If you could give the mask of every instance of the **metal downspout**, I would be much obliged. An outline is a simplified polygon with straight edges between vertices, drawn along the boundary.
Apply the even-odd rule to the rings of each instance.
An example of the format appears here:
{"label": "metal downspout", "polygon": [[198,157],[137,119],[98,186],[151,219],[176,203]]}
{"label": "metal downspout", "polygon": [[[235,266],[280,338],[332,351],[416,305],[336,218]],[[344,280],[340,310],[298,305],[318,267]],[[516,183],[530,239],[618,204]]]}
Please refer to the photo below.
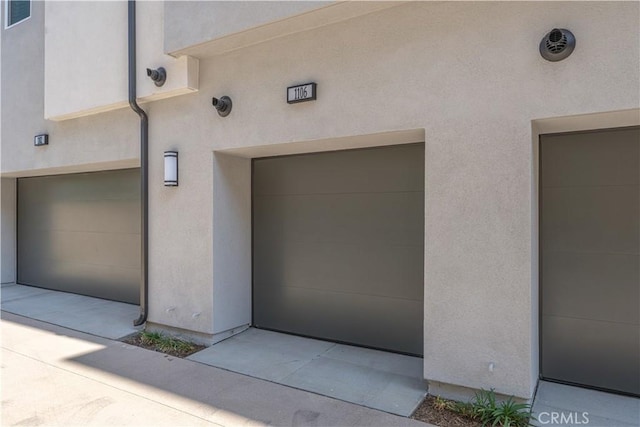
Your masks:
{"label": "metal downspout", "polygon": [[148,117],[144,110],[137,104],[136,85],[136,4],[135,0],[128,0],[128,79],[129,87],[128,92],[129,104],[134,112],[137,113],[140,119],[140,147],[141,177],[141,274],[140,301],[140,316],[133,323],[135,327],[146,323],[148,312]]}

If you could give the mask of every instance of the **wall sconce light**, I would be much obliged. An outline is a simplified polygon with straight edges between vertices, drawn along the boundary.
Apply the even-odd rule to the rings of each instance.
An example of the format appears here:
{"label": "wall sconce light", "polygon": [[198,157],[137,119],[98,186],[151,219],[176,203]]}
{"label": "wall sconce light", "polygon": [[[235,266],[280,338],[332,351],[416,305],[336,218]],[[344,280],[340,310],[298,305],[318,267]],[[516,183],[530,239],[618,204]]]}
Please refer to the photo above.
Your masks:
{"label": "wall sconce light", "polygon": [[226,96],[223,96],[219,99],[212,97],[212,104],[216,109],[221,117],[225,117],[228,116],[232,109],[232,102],[230,97]]}
{"label": "wall sconce light", "polygon": [[163,86],[166,80],[166,71],[163,67],[159,67],[159,68],[154,70],[154,69],[147,68],[146,70],[147,72],[147,76],[151,78],[155,85],[159,87]]}
{"label": "wall sconce light", "polygon": [[164,186],[178,186],[178,151],[164,151]]}

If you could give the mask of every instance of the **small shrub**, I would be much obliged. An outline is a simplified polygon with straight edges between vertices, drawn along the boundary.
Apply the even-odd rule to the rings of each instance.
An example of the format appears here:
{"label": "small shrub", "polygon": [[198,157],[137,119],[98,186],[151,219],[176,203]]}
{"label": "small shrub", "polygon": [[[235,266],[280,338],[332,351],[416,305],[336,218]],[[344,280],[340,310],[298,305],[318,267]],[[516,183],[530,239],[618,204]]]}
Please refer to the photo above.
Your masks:
{"label": "small shrub", "polygon": [[478,419],[475,409],[472,403],[464,402],[452,401],[449,409],[461,415],[471,419]]}
{"label": "small shrub", "polygon": [[524,427],[531,425],[529,420],[536,419],[532,416],[530,404],[515,402],[511,396],[508,400],[497,404],[494,389],[490,390],[481,390],[475,394],[475,396],[471,403],[475,417],[481,421],[483,426]]}
{"label": "small shrub", "polygon": [[531,412],[531,405],[523,403],[516,403],[511,397],[506,401],[502,402],[496,409],[493,414],[493,426],[499,425],[505,427],[525,427],[530,425],[530,419],[533,418]]}
{"label": "small shrub", "polygon": [[496,398],[493,389],[489,391],[483,389],[475,393],[475,396],[471,403],[475,417],[481,421],[484,426],[492,423],[493,413],[497,409],[496,402]]}

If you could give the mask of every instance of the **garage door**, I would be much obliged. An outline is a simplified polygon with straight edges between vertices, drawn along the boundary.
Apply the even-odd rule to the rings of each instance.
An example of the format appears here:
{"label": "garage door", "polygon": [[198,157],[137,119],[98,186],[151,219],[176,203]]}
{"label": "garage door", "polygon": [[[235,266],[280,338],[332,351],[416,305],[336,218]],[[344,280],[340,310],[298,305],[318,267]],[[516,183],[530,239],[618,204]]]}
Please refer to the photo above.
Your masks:
{"label": "garage door", "polygon": [[255,159],[253,165],[253,223],[254,243],[253,264],[254,288],[253,309],[255,326],[269,329],[412,354],[422,354],[424,233],[424,144],[408,145],[273,158]]}
{"label": "garage door", "polygon": [[18,179],[18,283],[137,304],[139,303],[140,263],[140,208],[139,169],[25,178]]}
{"label": "garage door", "polygon": [[542,309],[541,324],[542,376],[549,379],[632,394],[640,394],[640,176],[640,131],[637,127],[586,133],[541,136],[541,287]]}

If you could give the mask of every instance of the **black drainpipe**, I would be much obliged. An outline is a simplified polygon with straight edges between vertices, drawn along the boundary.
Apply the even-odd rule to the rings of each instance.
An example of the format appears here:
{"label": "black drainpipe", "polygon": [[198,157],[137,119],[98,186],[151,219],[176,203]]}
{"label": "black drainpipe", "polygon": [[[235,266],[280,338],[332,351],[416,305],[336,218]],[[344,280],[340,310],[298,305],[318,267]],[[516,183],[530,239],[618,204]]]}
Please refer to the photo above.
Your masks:
{"label": "black drainpipe", "polygon": [[141,274],[140,301],[140,317],[133,321],[134,326],[140,326],[146,322],[148,313],[148,117],[144,110],[141,109],[136,100],[136,4],[135,0],[128,0],[128,76],[129,88],[128,92],[129,104],[134,112],[140,117],[140,147],[141,177]]}

